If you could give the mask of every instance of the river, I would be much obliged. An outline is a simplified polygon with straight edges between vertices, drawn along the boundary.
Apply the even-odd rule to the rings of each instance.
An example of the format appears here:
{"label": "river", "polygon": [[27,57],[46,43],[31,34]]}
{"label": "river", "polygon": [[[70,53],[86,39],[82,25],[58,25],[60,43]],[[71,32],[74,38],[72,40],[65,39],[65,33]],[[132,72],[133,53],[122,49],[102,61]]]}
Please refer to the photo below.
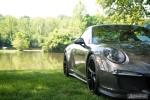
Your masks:
{"label": "river", "polygon": [[0,70],[38,70],[55,69],[62,69],[63,63],[63,53],[46,53],[39,51],[28,51],[24,52],[0,52]]}

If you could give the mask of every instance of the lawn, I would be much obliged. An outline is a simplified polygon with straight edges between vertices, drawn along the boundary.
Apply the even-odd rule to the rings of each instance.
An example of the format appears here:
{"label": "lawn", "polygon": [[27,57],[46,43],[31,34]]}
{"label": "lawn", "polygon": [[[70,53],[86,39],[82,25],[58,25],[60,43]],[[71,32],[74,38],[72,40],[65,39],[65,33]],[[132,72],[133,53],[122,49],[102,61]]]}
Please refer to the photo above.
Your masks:
{"label": "lawn", "polygon": [[57,69],[59,70],[22,70],[6,71],[0,71],[0,99],[3,100],[46,100],[106,100],[111,99],[103,96],[97,96],[92,94],[88,91],[87,86],[86,84],[72,77],[65,77],[63,74],[62,69]]}

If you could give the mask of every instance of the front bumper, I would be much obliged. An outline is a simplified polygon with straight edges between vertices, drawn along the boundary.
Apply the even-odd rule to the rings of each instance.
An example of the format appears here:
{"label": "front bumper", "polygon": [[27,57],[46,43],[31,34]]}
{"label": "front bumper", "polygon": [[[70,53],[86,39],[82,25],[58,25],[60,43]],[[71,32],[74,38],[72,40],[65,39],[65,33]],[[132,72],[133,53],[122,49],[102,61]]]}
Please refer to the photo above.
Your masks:
{"label": "front bumper", "polygon": [[118,93],[111,91],[100,88],[99,87],[98,91],[103,94],[114,98],[125,99],[135,99],[133,100],[139,99],[143,100],[144,99],[149,99],[150,97],[150,95],[146,93],[140,93],[142,92],[136,93],[138,92],[134,93],[133,92],[125,93]]}
{"label": "front bumper", "polygon": [[[99,81],[99,92],[103,93],[104,94],[112,97],[123,98],[127,99],[130,95],[136,95],[134,96],[138,97],[138,94],[142,96],[145,96],[146,99],[146,96],[150,96],[150,75],[146,74],[142,75],[138,75],[138,74],[134,76],[134,75],[115,74],[111,73],[113,72],[99,71],[99,73],[102,73],[98,75]],[[136,99],[138,99],[137,97]],[[140,96],[139,97],[140,99]]]}

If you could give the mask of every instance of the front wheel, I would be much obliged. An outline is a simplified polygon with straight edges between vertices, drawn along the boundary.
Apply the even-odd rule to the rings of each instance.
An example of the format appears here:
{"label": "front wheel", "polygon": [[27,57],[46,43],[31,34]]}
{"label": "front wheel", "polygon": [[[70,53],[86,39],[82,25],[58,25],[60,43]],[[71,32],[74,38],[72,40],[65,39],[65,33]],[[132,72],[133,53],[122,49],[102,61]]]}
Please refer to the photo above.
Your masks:
{"label": "front wheel", "polygon": [[91,92],[95,94],[98,94],[98,83],[96,70],[95,63],[95,59],[94,55],[91,55],[88,60],[87,65],[87,81],[88,87]]}
{"label": "front wheel", "polygon": [[64,74],[65,76],[69,76],[68,65],[66,55],[64,55],[63,68]]}

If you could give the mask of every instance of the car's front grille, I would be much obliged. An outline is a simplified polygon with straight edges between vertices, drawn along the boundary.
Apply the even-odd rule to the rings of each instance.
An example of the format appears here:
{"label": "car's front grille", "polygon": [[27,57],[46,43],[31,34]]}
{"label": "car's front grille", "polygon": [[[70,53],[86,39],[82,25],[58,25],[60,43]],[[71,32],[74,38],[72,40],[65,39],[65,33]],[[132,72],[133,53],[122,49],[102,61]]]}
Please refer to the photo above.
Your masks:
{"label": "car's front grille", "polygon": [[146,74],[144,75],[142,76],[144,77],[140,77],[128,76],[118,76],[118,84],[120,88],[121,89],[126,91],[135,92],[143,92],[141,91],[145,90],[149,92],[150,92],[150,74]]}
{"label": "car's front grille", "polygon": [[141,92],[141,91],[146,89],[145,78],[143,77],[138,77],[124,76],[119,76],[118,79],[118,83],[120,88],[127,91],[136,92]]}

